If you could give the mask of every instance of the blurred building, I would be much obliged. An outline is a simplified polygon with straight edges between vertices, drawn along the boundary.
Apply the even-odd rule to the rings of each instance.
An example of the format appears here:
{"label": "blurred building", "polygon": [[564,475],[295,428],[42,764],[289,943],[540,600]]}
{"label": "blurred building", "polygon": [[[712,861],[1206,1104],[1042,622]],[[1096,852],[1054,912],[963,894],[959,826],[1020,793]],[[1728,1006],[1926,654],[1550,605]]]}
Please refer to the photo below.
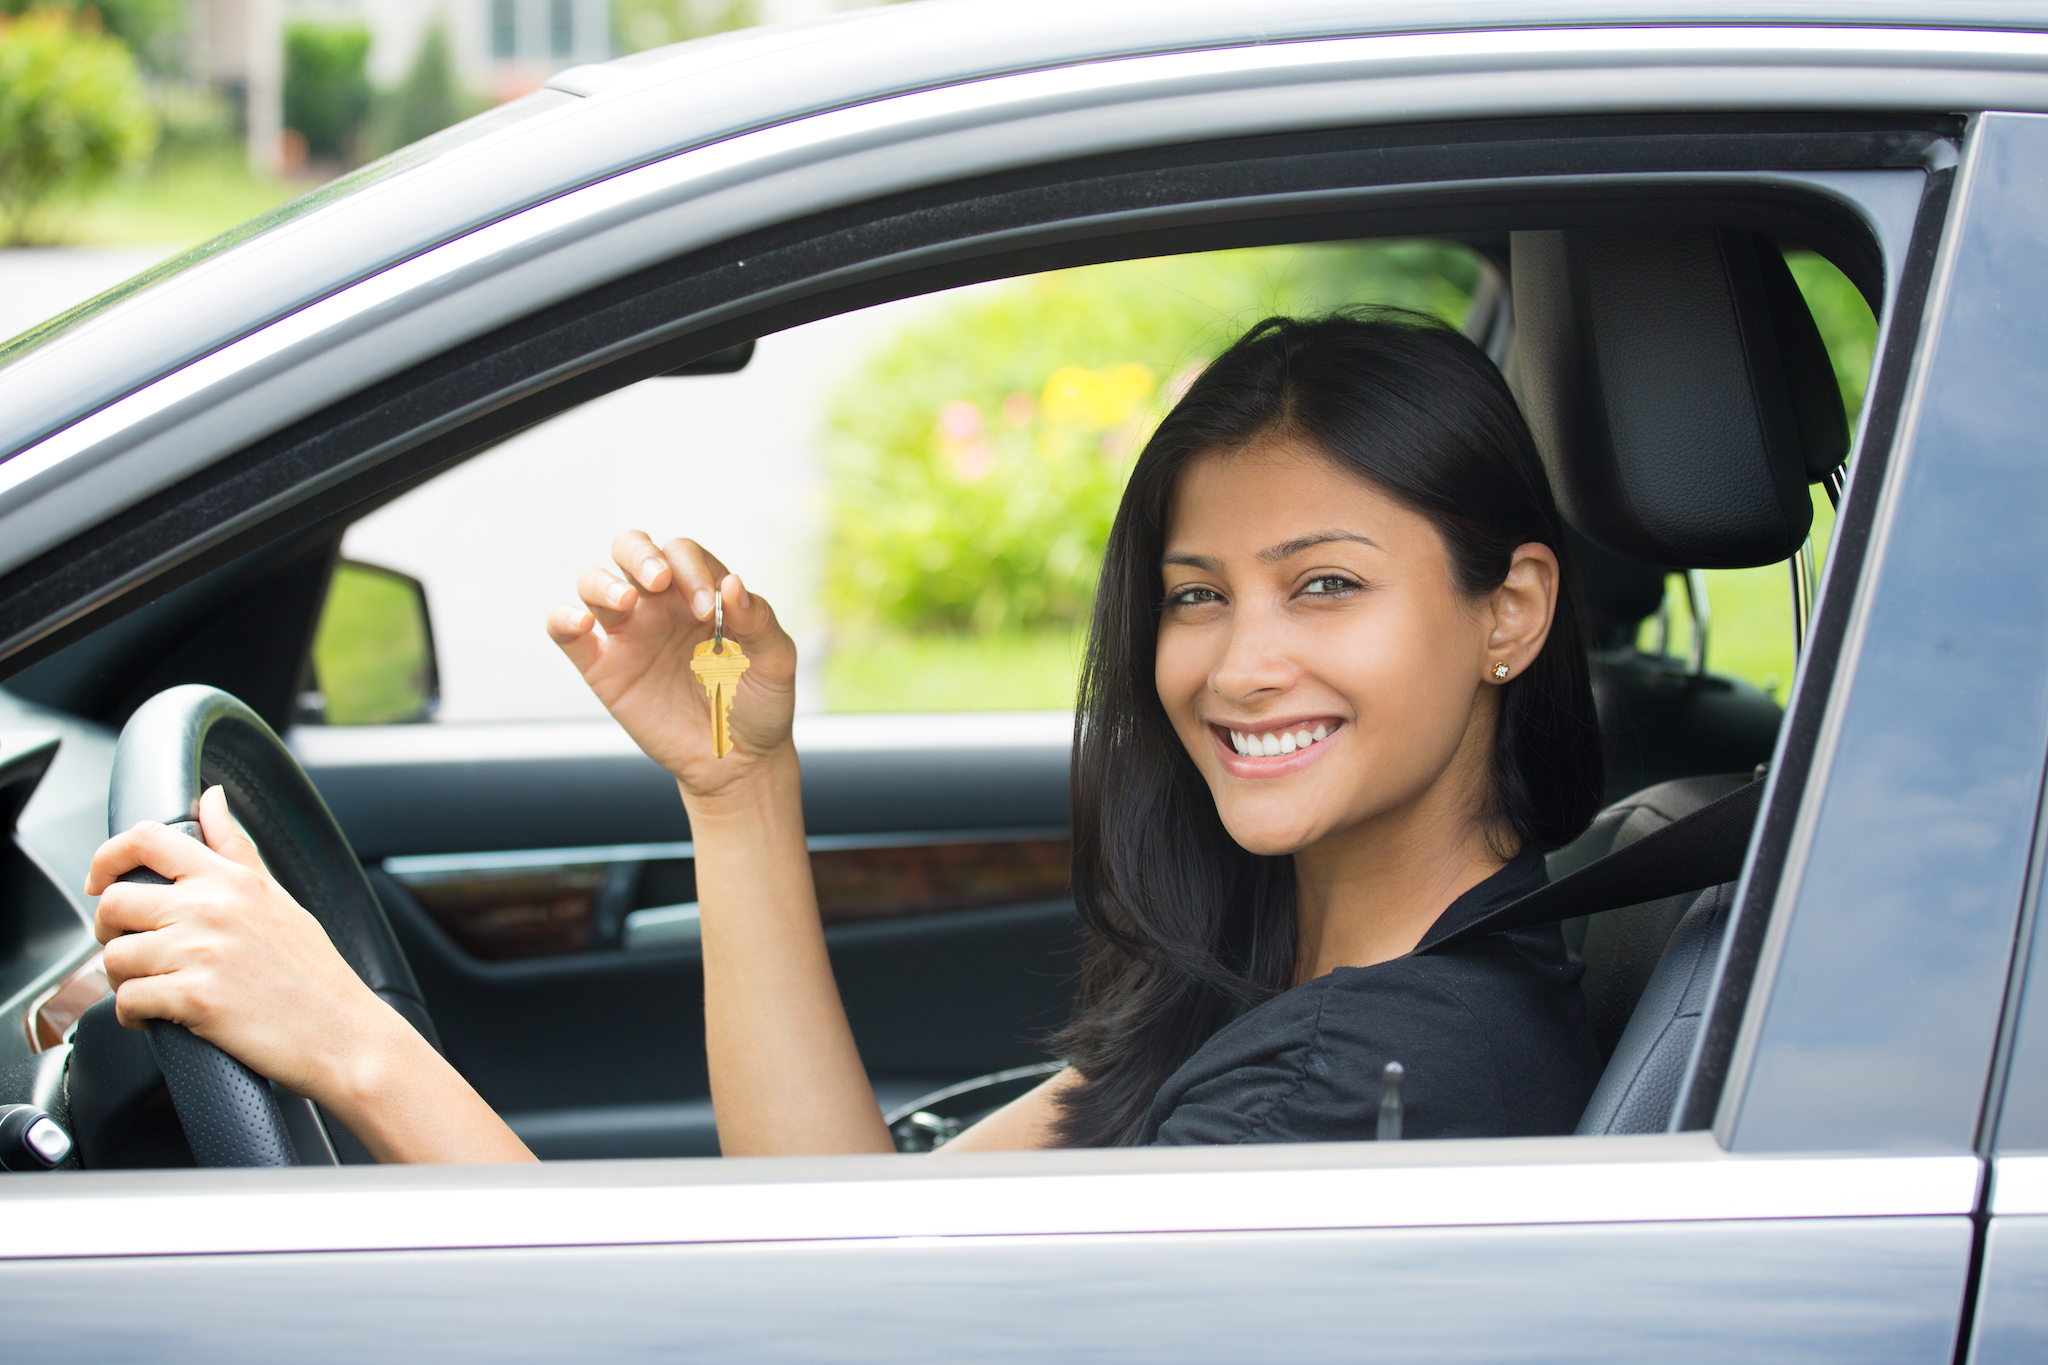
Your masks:
{"label": "blurred building", "polygon": [[190,0],[185,48],[187,73],[195,82],[226,92],[243,116],[251,165],[259,170],[275,170],[281,161],[283,60],[281,0]]}

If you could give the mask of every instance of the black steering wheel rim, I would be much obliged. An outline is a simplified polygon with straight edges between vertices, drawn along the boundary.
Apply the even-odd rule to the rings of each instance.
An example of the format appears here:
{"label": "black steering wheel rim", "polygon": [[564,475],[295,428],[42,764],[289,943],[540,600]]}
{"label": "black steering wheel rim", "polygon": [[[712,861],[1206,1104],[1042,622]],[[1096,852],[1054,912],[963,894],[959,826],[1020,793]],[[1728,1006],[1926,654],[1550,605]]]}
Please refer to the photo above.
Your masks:
{"label": "black steering wheel rim", "polygon": [[[275,732],[242,701],[216,688],[194,684],[159,692],[133,714],[119,738],[109,789],[109,834],[152,819],[198,838],[198,801],[206,786],[222,785],[231,810],[257,844],[272,874],[321,924],[341,956],[366,984],[439,1049],[438,1036],[408,961],[352,848],[309,778]],[[333,1159],[330,1153],[297,1150],[323,1138],[305,1126],[312,1107],[286,1096],[283,1106],[269,1082],[179,1025],[156,1020],[149,1038],[198,1166],[306,1165]],[[137,880],[164,880],[138,869]]]}

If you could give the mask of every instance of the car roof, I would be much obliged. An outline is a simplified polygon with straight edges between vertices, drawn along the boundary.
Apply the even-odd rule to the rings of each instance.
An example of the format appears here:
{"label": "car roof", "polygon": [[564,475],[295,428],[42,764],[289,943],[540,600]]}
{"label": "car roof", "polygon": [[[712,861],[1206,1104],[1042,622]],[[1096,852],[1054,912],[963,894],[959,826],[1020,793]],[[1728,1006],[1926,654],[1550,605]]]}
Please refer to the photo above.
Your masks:
{"label": "car roof", "polygon": [[[1658,4],[1637,0],[1425,0],[1362,5],[1353,0],[1285,0],[1249,7],[1236,0],[1192,0],[1169,7],[1128,0],[1054,0],[1022,8],[997,0],[930,0],[727,34],[561,72],[542,89],[343,177],[0,345],[0,380],[29,353],[59,349],[87,352],[64,383],[45,377],[0,405],[0,451],[11,454],[102,402],[341,287],[498,218],[625,170],[751,130],[912,91],[1004,74],[1136,55],[1377,34],[1581,26],[1830,25],[2048,30],[2048,4],[1881,0]],[[163,290],[182,277],[206,278],[206,289]],[[120,314],[119,335],[93,324]],[[165,299],[159,307],[140,306],[149,294]]]}

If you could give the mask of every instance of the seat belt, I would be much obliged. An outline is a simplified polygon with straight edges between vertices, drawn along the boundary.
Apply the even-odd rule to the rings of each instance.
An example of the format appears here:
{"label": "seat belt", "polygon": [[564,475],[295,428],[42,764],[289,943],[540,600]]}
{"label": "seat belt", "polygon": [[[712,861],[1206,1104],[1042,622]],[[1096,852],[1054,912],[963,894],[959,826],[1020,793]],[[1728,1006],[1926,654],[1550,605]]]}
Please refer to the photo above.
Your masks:
{"label": "seat belt", "polygon": [[1546,924],[1702,890],[1739,878],[1760,805],[1764,781],[1760,778],[1639,839],[1471,923],[1425,936],[1414,951],[1419,953],[1460,944],[1491,933]]}

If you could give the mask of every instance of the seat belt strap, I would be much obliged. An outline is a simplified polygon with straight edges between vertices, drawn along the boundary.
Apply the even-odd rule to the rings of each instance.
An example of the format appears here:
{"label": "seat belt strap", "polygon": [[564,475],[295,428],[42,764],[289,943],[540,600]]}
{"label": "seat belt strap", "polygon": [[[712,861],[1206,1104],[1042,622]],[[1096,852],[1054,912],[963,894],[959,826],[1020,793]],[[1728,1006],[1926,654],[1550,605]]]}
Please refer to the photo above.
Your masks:
{"label": "seat belt strap", "polygon": [[1431,932],[1416,948],[1416,953],[1456,945],[1490,933],[1540,925],[1653,901],[1733,881],[1739,878],[1761,802],[1764,781],[1760,778],[1643,837],[1471,923]]}

